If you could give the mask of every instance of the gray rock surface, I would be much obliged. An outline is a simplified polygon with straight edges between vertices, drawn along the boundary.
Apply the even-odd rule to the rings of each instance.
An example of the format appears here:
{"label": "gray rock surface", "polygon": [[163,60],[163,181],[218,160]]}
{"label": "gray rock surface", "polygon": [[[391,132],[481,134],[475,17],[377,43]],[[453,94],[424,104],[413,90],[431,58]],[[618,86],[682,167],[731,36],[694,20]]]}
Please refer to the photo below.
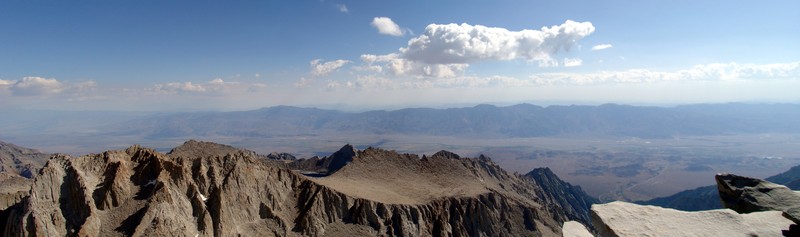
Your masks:
{"label": "gray rock surface", "polygon": [[[431,157],[423,160],[416,156],[377,149],[357,151],[347,146],[335,154],[328,165],[335,173],[325,178],[308,177],[246,152],[233,149],[227,155],[213,149],[224,148],[213,144],[191,141],[165,155],[136,145],[124,150],[77,157],[59,155],[49,161],[34,180],[29,193],[7,217],[2,235],[17,236],[311,236],[557,236],[561,234],[561,225],[568,217],[554,214],[553,208],[562,208],[537,194],[542,190],[529,179],[507,173],[487,158]],[[439,194],[420,197],[402,193],[403,198],[417,198],[410,202],[397,201],[388,193],[360,193],[364,190],[423,190],[451,184],[472,184],[468,186],[450,186]],[[367,186],[363,184],[396,184],[388,187]]]}
{"label": "gray rock surface", "polygon": [[747,213],[772,210],[777,211],[782,211],[786,217],[791,219],[796,223],[800,223],[800,195],[796,192],[790,189],[785,186],[758,179],[730,174],[717,174],[715,177],[718,187],[721,200],[724,206],[741,213]]}
{"label": "gray rock surface", "polygon": [[597,204],[592,206],[592,216],[595,227],[599,230],[601,236],[784,236],[782,231],[788,229],[792,221],[784,217],[780,211],[765,211],[746,214],[741,214],[729,209],[722,209],[705,211],[687,212],[653,206],[646,206],[618,201],[605,204]]}

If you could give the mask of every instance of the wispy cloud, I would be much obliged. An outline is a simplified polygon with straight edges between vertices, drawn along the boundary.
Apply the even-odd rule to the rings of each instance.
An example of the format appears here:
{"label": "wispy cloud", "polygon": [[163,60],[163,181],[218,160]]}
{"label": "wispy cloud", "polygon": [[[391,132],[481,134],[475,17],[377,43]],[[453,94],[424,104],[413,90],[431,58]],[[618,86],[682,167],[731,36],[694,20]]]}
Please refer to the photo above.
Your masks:
{"label": "wispy cloud", "polygon": [[564,67],[574,67],[581,66],[583,61],[579,58],[565,58],[564,57],[563,62]]}
{"label": "wispy cloud", "polygon": [[[216,78],[207,82],[173,82],[158,84],[150,88],[144,90],[145,93],[156,94],[181,94],[204,95],[219,96],[235,94],[248,92],[249,93],[259,92],[268,86],[263,83],[252,83],[230,82],[220,78]],[[134,89],[128,89],[125,91],[138,91]]]}
{"label": "wispy cloud", "polygon": [[300,78],[292,85],[296,88],[305,88],[312,84],[315,81],[313,80],[315,79],[302,77]]}
{"label": "wispy cloud", "polygon": [[379,73],[383,72],[395,76],[431,77],[440,78],[454,77],[460,75],[470,65],[466,64],[428,64],[403,58],[401,54],[393,53],[394,54],[380,55],[373,55],[369,54],[361,55],[361,60],[366,64],[358,69],[368,69]]}
{"label": "wispy cloud", "polygon": [[97,88],[97,83],[94,81],[84,81],[68,83],[60,81],[54,78],[48,78],[33,76],[23,77],[21,80],[0,80],[0,94],[4,94],[7,93],[14,96],[34,97],[37,96],[76,96],[78,95],[83,97],[87,96]]}
{"label": "wispy cloud", "polygon": [[633,69],[618,71],[602,71],[591,73],[543,73],[530,76],[533,84],[539,85],[562,84],[575,84],[579,85],[588,84],[611,83],[646,83],[670,81],[707,81],[762,80],[791,79],[800,79],[800,62],[795,62],[791,63],[757,64],[720,63],[697,65],[692,68],[674,71],[661,71],[645,69]]}
{"label": "wispy cloud", "polygon": [[594,51],[607,49],[610,48],[614,47],[610,44],[598,44],[600,45],[595,45],[590,49]]}
{"label": "wispy cloud", "polygon": [[[355,79],[343,81],[328,81],[327,89],[391,90],[430,88],[489,88],[502,87],[507,88],[536,87],[552,85],[572,85],[576,86],[602,84],[633,84],[688,81],[755,81],[791,79],[800,80],[800,63],[754,64],[720,63],[699,65],[687,69],[672,71],[661,71],[645,69],[634,69],[615,71],[601,71],[585,73],[537,73],[525,78],[497,75],[484,77],[478,76],[455,76],[421,80],[412,78],[389,78],[376,75],[359,76]],[[580,64],[581,59],[566,59],[565,66],[572,66]]]}
{"label": "wispy cloud", "polygon": [[310,73],[314,76],[325,76],[337,70],[351,61],[341,59],[332,61],[325,62],[321,59],[315,59],[310,61],[311,71]]}
{"label": "wispy cloud", "polygon": [[348,7],[344,4],[338,4],[336,5],[339,11],[343,13],[349,13],[349,11]]}

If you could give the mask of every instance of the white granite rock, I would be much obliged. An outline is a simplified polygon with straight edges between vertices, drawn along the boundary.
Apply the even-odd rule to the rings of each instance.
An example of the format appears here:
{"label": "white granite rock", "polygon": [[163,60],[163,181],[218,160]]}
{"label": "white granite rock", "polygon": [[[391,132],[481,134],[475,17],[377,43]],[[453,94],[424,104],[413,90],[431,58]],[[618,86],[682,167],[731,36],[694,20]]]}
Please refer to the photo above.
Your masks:
{"label": "white granite rock", "polygon": [[562,236],[565,237],[593,237],[593,235],[589,232],[585,226],[580,223],[576,221],[568,221],[563,224],[562,229]]}
{"label": "white granite rock", "polygon": [[652,206],[646,206],[618,201],[606,204],[597,204],[592,206],[591,214],[593,223],[602,236],[724,236],[728,237],[737,236],[783,236],[782,230],[788,230],[793,221],[783,217],[781,211],[767,211],[744,214],[739,214],[732,210],[726,209],[692,212],[688,212]]}

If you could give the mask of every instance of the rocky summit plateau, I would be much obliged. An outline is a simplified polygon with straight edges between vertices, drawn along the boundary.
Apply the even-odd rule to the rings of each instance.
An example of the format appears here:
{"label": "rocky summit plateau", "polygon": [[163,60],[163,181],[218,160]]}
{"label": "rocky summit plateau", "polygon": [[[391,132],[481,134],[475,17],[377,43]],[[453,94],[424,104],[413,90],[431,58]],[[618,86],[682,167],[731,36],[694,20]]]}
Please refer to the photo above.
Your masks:
{"label": "rocky summit plateau", "polygon": [[442,151],[430,156],[420,156],[373,148],[358,150],[348,144],[328,157],[301,159],[278,154],[263,156],[250,151],[208,142],[189,141],[167,153],[135,145],[125,149],[81,156],[55,155],[33,176],[30,186],[15,197],[3,199],[7,203],[0,212],[3,236],[561,236],[564,222],[575,221],[591,228],[587,209],[596,201],[589,197],[579,188],[562,181],[548,170],[538,170],[525,175],[506,172],[487,157],[465,158],[450,152]]}

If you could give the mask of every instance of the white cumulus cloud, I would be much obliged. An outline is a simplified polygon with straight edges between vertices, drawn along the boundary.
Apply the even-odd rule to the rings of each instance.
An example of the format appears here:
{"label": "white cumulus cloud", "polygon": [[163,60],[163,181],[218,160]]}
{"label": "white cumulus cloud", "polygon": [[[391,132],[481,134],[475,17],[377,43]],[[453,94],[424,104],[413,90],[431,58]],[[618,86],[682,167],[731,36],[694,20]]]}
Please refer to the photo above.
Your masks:
{"label": "white cumulus cloud", "polygon": [[600,45],[596,45],[591,48],[591,50],[595,51],[600,50],[609,49],[607,48],[611,48],[614,46],[610,44],[598,44]]}
{"label": "white cumulus cloud", "polygon": [[324,62],[320,59],[316,59],[311,61],[310,60],[311,70],[311,74],[315,76],[325,76],[337,70],[351,61],[341,59],[332,61]]}
{"label": "white cumulus cloud", "polygon": [[512,31],[502,28],[466,24],[428,25],[423,34],[410,40],[407,47],[399,49],[403,58],[430,64],[449,64],[470,63],[487,60],[506,60],[521,59],[542,61],[543,60],[552,60],[552,56],[561,50],[569,50],[579,40],[594,32],[595,28],[591,22],[577,22],[569,20],[560,25],[549,27],[544,27],[539,30],[530,30]]}
{"label": "white cumulus cloud", "polygon": [[380,34],[384,34],[394,36],[403,36],[404,34],[403,30],[401,29],[399,25],[394,22],[391,18],[385,17],[375,17],[370,24],[378,30]]}
{"label": "white cumulus cloud", "polygon": [[[482,61],[514,60],[521,59],[538,62],[542,67],[556,66],[560,63],[554,57],[559,51],[567,51],[576,45],[577,41],[591,34],[595,29],[591,22],[578,22],[567,20],[564,24],[533,30],[512,31],[502,28],[463,24],[434,24],[428,25],[422,34],[409,40],[407,46],[399,49],[399,52],[383,55],[363,54],[361,58],[365,65],[356,67],[356,69],[387,73],[393,75],[408,75],[422,77],[437,77],[441,78],[454,77],[463,73],[470,64]],[[572,66],[578,61],[572,61]]]}

